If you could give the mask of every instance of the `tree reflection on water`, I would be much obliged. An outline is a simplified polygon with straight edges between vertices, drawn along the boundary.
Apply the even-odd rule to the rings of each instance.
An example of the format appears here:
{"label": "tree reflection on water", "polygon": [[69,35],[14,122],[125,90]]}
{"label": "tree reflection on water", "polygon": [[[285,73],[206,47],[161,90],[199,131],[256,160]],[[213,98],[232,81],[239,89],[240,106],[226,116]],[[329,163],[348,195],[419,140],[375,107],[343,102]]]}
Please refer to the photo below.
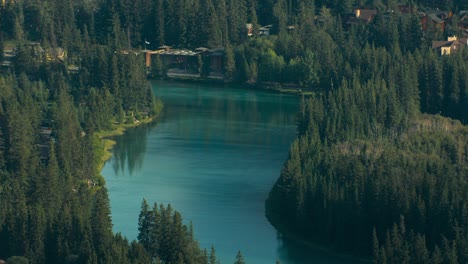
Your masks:
{"label": "tree reflection on water", "polygon": [[123,173],[128,169],[129,174],[132,175],[137,172],[142,168],[147,146],[147,135],[157,126],[157,122],[153,122],[151,123],[142,125],[138,127],[126,130],[123,135],[113,138],[118,143],[113,146],[112,151],[113,156],[110,161],[111,162],[116,175]]}

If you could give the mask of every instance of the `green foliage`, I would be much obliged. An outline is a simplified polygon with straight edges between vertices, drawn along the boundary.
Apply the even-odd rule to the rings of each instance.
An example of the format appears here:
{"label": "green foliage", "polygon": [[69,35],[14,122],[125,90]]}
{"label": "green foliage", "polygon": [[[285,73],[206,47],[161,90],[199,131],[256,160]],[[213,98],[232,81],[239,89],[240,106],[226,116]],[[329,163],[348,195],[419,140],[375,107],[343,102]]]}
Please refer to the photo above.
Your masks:
{"label": "green foliage", "polygon": [[163,65],[161,61],[159,54],[158,56],[156,56],[152,63],[151,71],[150,76],[152,78],[164,78],[166,75],[166,70]]}
{"label": "green foliage", "polygon": [[231,80],[233,77],[235,70],[236,66],[235,64],[234,53],[231,46],[229,44],[225,49],[224,67],[224,71],[225,77],[227,80]]}
{"label": "green foliage", "polygon": [[[16,46],[12,69],[4,71],[0,78],[0,258],[23,256],[34,263],[150,263],[154,261],[181,263],[205,263],[217,261],[214,250],[210,254],[199,249],[191,231],[183,224],[180,214],[165,206],[148,207],[141,217],[148,215],[149,226],[142,228],[148,239],[130,243],[119,235],[112,235],[107,194],[99,170],[100,145],[92,132],[111,128],[114,121],[125,122],[125,112],[139,118],[158,116],[163,105],[153,94],[147,82],[143,56],[132,52],[148,40],[150,50],[166,44],[178,47],[225,47],[225,71],[228,80],[295,85],[318,92],[304,101],[298,117],[298,139],[292,144],[289,158],[267,201],[268,216],[276,222],[286,224],[308,239],[314,239],[363,254],[370,254],[372,248],[378,263],[405,262],[424,263],[467,262],[467,244],[466,128],[455,122],[421,113],[438,114],[454,118],[466,123],[468,119],[468,97],[467,52],[441,57],[430,48],[432,40],[442,40],[444,34],[455,32],[453,22],[448,24],[446,33],[431,25],[422,33],[419,18],[394,12],[385,17],[381,12],[370,24],[348,25],[344,16],[353,6],[353,1],[259,1],[251,0],[211,1],[161,1],[81,1],[9,1],[0,7],[0,51],[5,46]],[[45,54],[33,48],[29,41],[39,41],[44,49],[62,47],[68,52],[64,61],[45,61]],[[418,1],[420,5],[457,10],[468,9],[466,1]],[[256,31],[260,25],[273,24],[272,36],[247,38],[245,23],[252,23]],[[359,1],[365,5],[395,9],[396,1]],[[153,77],[165,77],[165,68],[157,57],[150,72]],[[207,77],[211,71],[209,61],[200,57],[198,65],[201,76]],[[40,131],[43,126],[51,127],[51,137],[44,139]]]}
{"label": "green foliage", "polygon": [[[139,231],[138,240],[149,253],[153,259],[157,259],[165,263],[200,263],[205,264],[202,250],[198,247],[198,242],[194,240],[192,230],[182,223],[182,217],[178,212],[173,210],[170,204],[167,207],[162,204],[154,204],[153,208],[150,208],[146,201],[147,200],[143,200],[139,217]],[[212,247],[212,252],[210,255],[210,262],[216,263],[216,257],[214,251],[214,247]]]}
{"label": "green foliage", "polygon": [[240,250],[239,250],[236,256],[236,262],[235,260],[234,264],[246,264],[246,262],[245,262],[242,254]]}
{"label": "green foliage", "polygon": [[[281,228],[287,227],[295,232],[299,232],[307,239],[325,241],[340,249],[369,254],[372,247],[378,263],[410,263],[412,259],[427,260],[435,245],[446,246],[451,253],[441,258],[464,263],[467,237],[465,231],[455,235],[454,230],[466,230],[465,201],[468,187],[462,177],[468,173],[466,162],[466,144],[468,140],[466,127],[457,122],[435,116],[421,115],[419,111],[418,84],[411,82],[417,79],[411,55],[401,66],[394,84],[391,78],[388,84],[383,80],[370,80],[363,85],[356,79],[349,82],[343,80],[341,85],[332,87],[327,93],[309,98],[302,105],[298,120],[299,138],[292,144],[289,157],[266,203],[268,217]],[[384,241],[387,230],[388,234],[385,252],[381,250],[378,241]],[[404,217],[405,223],[400,223],[400,215]],[[376,231],[372,240],[372,225]],[[446,237],[447,243],[440,239]]]}
{"label": "green foliage", "polygon": [[[22,4],[8,1],[8,5],[0,7],[0,35],[3,40],[7,39],[9,46],[16,44],[12,70],[3,71],[0,80],[0,246],[0,258],[12,262],[26,260],[37,263],[151,263],[148,253],[137,243],[130,244],[126,239],[112,234],[108,196],[99,170],[102,154],[102,145],[92,132],[111,128],[113,120],[123,120],[125,111],[140,111],[146,115],[158,116],[163,104],[155,98],[148,83],[142,58],[132,54],[126,55],[116,51],[126,45],[124,27],[128,27],[115,12],[117,6],[109,6],[101,9],[89,2],[32,1]],[[68,55],[64,62],[57,60],[45,61],[45,55],[32,41],[41,41],[42,48],[64,47]],[[96,10],[110,12],[95,20],[93,12]],[[78,70],[72,72],[67,70],[66,63],[74,63]],[[11,256],[25,256],[20,258]]]}
{"label": "green foliage", "polygon": [[30,264],[29,259],[25,258],[26,257],[17,256],[13,256],[7,259],[8,264],[9,263],[16,264]]}

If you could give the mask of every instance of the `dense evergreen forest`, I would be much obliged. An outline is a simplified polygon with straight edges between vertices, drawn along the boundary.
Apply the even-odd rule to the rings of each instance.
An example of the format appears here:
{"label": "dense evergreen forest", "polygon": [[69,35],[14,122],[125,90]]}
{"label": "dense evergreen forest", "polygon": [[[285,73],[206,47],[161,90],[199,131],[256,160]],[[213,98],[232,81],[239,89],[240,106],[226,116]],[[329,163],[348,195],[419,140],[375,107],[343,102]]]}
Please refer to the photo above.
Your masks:
{"label": "dense evergreen forest", "polygon": [[[298,116],[298,138],[292,145],[289,158],[266,203],[269,220],[282,232],[301,234],[301,238],[326,244],[361,255],[374,255],[375,263],[468,263],[468,131],[465,125],[468,121],[468,49],[449,56],[441,56],[431,48],[431,41],[463,34],[456,25],[459,11],[468,9],[467,1],[399,1],[417,9],[434,8],[452,11],[453,15],[444,30],[431,26],[422,32],[419,12],[400,13],[394,0],[133,0],[47,0],[7,1],[0,3],[0,48],[13,54],[0,52],[0,62],[11,61],[0,69],[0,259],[28,259],[33,263],[216,263],[215,249],[201,251],[193,236],[193,229],[182,224],[181,216],[169,206],[155,204],[152,209],[144,200],[139,221],[140,234],[137,241],[130,242],[119,234],[113,234],[107,192],[99,171],[103,145],[93,133],[112,128],[113,123],[130,123],[159,114],[161,104],[153,95],[147,81],[143,57],[132,51],[143,47],[147,40],[152,49],[164,44],[183,48],[224,47],[225,78],[236,82],[269,83],[312,90],[314,95],[303,99]],[[346,23],[354,7],[376,8],[377,14],[370,23]],[[270,37],[247,36],[246,23],[251,23],[256,33],[262,25],[272,25]],[[236,262],[245,263],[240,252]]]}
{"label": "dense evergreen forest", "polygon": [[[297,121],[298,138],[291,146],[289,157],[266,203],[268,219],[281,231],[308,240],[360,255],[374,255],[374,263],[466,263],[468,259],[468,128],[462,124],[468,121],[468,50],[448,56],[441,56],[431,48],[431,40],[441,40],[450,35],[464,36],[456,27],[447,27],[444,31],[431,27],[423,33],[420,28],[420,17],[396,12],[377,14],[372,23],[344,26],[341,17],[328,16],[328,12],[338,11],[321,8],[317,13],[322,15],[323,23],[308,34],[298,31],[299,39],[288,34],[283,41],[280,33],[267,60],[276,72],[264,79],[276,78],[277,82],[292,82],[289,74],[280,75],[294,65],[292,72],[305,68],[302,82],[322,91],[303,99]],[[262,64],[257,78],[262,79]],[[293,46],[301,55],[288,53],[294,51]],[[439,115],[449,116],[454,119],[443,118]],[[453,5],[454,10],[462,6]]]}

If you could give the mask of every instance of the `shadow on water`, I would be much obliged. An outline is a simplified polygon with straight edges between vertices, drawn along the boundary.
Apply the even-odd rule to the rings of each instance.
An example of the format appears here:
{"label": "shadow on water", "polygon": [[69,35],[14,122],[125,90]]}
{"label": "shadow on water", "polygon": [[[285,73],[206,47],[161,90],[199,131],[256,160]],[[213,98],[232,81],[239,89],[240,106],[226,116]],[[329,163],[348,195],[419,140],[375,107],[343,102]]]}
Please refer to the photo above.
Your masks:
{"label": "shadow on water", "polygon": [[[273,143],[287,145],[291,142],[292,138],[290,133],[291,127],[295,122],[295,114],[290,114],[298,111],[298,100],[295,96],[279,94],[273,96],[269,93],[261,91],[251,90],[230,86],[221,89],[214,87],[204,87],[200,89],[196,87],[187,88],[182,85],[168,89],[156,89],[156,94],[161,96],[165,104],[165,118],[174,122],[174,131],[179,137],[187,138],[195,134],[199,136],[201,140],[208,140],[216,138],[222,138],[224,143],[236,144],[251,143],[266,145]],[[274,128],[273,133],[269,132]]]}
{"label": "shadow on water", "polygon": [[117,176],[124,173],[128,169],[129,175],[133,175],[143,168],[143,161],[146,153],[147,143],[147,135],[157,126],[157,122],[153,122],[151,123],[142,125],[136,128],[127,130],[124,134],[112,139],[118,142],[112,147],[112,157],[110,160],[114,171]]}
{"label": "shadow on water", "polygon": [[302,241],[284,236],[277,232],[277,236],[279,244],[277,251],[280,260],[285,260],[285,263],[292,264],[305,264],[303,263],[312,264],[316,263],[339,264],[347,264],[351,263],[356,264],[364,264],[373,263],[368,259],[357,258],[357,257],[351,255],[341,254],[325,246],[321,247],[320,245],[308,244]]}

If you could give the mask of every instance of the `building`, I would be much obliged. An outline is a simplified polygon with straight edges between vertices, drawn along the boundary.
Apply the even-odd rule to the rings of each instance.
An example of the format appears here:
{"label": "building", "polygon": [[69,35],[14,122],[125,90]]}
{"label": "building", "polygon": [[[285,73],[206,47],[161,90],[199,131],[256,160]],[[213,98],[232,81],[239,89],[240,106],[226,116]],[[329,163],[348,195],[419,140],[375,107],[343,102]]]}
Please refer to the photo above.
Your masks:
{"label": "building", "polygon": [[203,47],[196,48],[195,50],[181,49],[173,49],[168,46],[163,46],[154,51],[148,50],[144,50],[146,67],[150,68],[157,56],[158,57],[162,65],[168,72],[168,73],[180,75],[192,75],[200,73],[200,60],[201,58],[208,68],[210,76],[222,76],[224,73],[224,48],[220,48],[210,49]]}
{"label": "building", "polygon": [[373,21],[374,18],[377,14],[377,10],[375,9],[358,9],[360,8],[353,10],[353,16],[352,14],[349,18],[348,16],[347,24],[356,24],[365,23],[367,24]]}
{"label": "building", "polygon": [[168,49],[170,50],[165,50],[158,53],[162,63],[164,67],[171,68],[177,68],[186,71],[190,71],[198,69],[198,62],[197,53],[193,51],[185,49]]}
{"label": "building", "polygon": [[425,15],[420,21],[421,26],[422,30],[426,31],[429,27],[431,25],[435,26],[434,27],[443,31],[445,30],[445,21],[434,14],[429,14],[431,15]]}
{"label": "building", "polygon": [[59,60],[63,62],[65,59],[67,55],[66,51],[62,48],[58,47],[54,48],[52,48],[46,49],[46,57],[47,61]]}
{"label": "building", "polygon": [[424,31],[428,29],[431,24],[436,28],[441,29],[439,30],[444,31],[448,20],[452,18],[452,12],[448,11],[443,11],[437,10],[435,11],[428,11],[427,13],[423,14],[423,16],[420,21],[421,27]]}
{"label": "building", "polygon": [[464,32],[465,35],[468,36],[468,11],[461,11],[460,14],[461,19],[459,20],[457,24],[459,29]]}
{"label": "building", "polygon": [[15,3],[15,0],[1,0],[1,2],[3,6],[7,4],[8,3]]}
{"label": "building", "polygon": [[268,26],[261,27],[259,30],[259,36],[269,36],[271,32],[270,32],[273,26],[274,25],[266,25]]}
{"label": "building", "polygon": [[253,36],[254,30],[253,24],[249,23],[247,23],[246,26],[247,36],[249,37]]}
{"label": "building", "polygon": [[447,41],[433,41],[432,44],[432,49],[435,49],[439,51],[441,56],[442,55],[447,55],[454,54],[461,51],[467,46],[468,46],[468,38],[461,38],[459,39],[455,36],[451,37],[448,37]]}
{"label": "building", "polygon": [[47,164],[49,158],[49,154],[50,140],[56,141],[55,140],[52,129],[48,126],[43,126],[40,128],[39,137],[39,141],[38,148],[39,152],[40,160],[42,164]]}

